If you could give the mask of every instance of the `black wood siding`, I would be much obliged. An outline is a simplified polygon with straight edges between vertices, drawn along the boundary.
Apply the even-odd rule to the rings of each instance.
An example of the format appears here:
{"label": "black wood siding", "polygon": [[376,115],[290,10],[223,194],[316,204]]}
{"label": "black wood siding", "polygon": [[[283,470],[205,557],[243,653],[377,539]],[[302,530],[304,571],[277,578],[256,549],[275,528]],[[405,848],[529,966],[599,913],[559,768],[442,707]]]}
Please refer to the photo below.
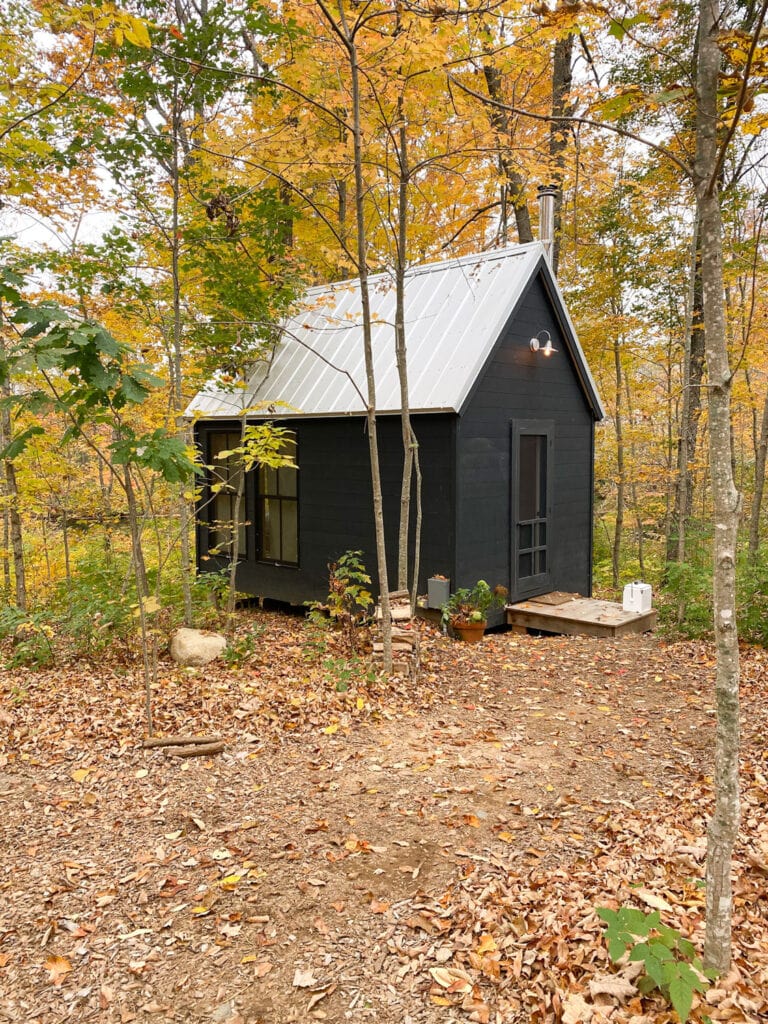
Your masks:
{"label": "black wood siding", "polygon": [[[238,566],[238,588],[246,593],[296,603],[324,598],[328,590],[328,564],[348,549],[361,549],[378,591],[368,440],[365,422],[361,417],[299,419],[283,424],[296,432],[299,468],[299,567],[272,565],[255,561],[254,491],[252,478],[248,487],[248,556]],[[426,590],[426,577],[438,573],[453,576],[454,553],[453,540],[455,418],[450,414],[414,416],[414,428],[419,439],[423,479],[423,516],[420,591]],[[390,590],[396,587],[397,542],[402,464],[402,448],[399,417],[380,417],[378,428]],[[204,509],[201,505],[198,529],[198,563],[201,570],[221,568],[227,560],[204,558],[208,543]],[[201,421],[196,427],[198,441],[206,452],[206,436],[213,431],[236,428],[237,423]],[[416,509],[412,509],[412,534]]]}
{"label": "black wood siding", "polygon": [[[554,468],[551,543],[552,588],[589,595],[591,588],[592,479],[594,418],[586,400],[564,338],[541,279],[536,277],[519,305],[463,411],[457,435],[456,585],[469,585],[479,578],[511,587],[510,562],[511,529],[510,440],[513,419],[553,421],[554,425]],[[550,333],[557,352],[548,358],[530,351],[529,339],[546,328]]]}

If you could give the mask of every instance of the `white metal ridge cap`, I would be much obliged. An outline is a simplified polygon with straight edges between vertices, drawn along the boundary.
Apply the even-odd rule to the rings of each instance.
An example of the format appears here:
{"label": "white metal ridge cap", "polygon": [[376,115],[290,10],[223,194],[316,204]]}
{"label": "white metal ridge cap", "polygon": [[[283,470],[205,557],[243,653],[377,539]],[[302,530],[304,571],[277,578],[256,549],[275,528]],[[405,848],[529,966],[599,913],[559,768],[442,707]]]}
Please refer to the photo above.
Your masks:
{"label": "white metal ridge cap", "polygon": [[518,244],[497,249],[490,249],[457,257],[415,265],[406,271],[406,276],[419,276],[425,274],[437,273],[443,270],[470,265],[484,264],[516,257],[524,257],[532,250],[543,250],[542,244],[537,241],[529,243]]}
{"label": "white metal ridge cap", "polygon": [[[517,256],[524,257],[532,250],[543,253],[543,244],[538,241],[529,242],[467,254],[461,256],[415,264],[405,270],[405,277],[412,277],[435,273],[455,267],[492,262]],[[339,292],[360,289],[360,276],[343,280],[310,286],[296,299],[296,312],[288,312],[288,320],[298,315],[309,299],[327,296],[329,300]],[[394,287],[394,273],[390,268],[370,274],[367,279],[369,288],[374,289],[386,282]]]}

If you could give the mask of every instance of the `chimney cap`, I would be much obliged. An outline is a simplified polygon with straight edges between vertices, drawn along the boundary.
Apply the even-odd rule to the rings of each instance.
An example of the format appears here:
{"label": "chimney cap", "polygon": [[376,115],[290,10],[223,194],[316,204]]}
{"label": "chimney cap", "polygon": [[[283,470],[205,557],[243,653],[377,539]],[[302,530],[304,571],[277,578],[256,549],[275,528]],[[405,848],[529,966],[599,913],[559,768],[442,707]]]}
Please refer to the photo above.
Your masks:
{"label": "chimney cap", "polygon": [[558,186],[554,184],[542,184],[537,187],[537,192],[540,197],[546,195],[556,195],[560,191]]}

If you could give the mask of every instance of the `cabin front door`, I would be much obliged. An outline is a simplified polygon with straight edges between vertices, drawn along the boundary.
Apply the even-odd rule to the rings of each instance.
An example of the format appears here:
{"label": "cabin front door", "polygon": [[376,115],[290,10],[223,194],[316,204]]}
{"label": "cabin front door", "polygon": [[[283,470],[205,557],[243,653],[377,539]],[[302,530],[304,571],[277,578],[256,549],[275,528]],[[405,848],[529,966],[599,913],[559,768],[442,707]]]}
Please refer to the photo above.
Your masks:
{"label": "cabin front door", "polygon": [[511,475],[512,489],[511,500],[512,522],[511,564],[512,600],[520,600],[545,593],[552,589],[553,572],[551,542],[553,451],[554,426],[551,421],[519,420],[512,423],[512,470]]}

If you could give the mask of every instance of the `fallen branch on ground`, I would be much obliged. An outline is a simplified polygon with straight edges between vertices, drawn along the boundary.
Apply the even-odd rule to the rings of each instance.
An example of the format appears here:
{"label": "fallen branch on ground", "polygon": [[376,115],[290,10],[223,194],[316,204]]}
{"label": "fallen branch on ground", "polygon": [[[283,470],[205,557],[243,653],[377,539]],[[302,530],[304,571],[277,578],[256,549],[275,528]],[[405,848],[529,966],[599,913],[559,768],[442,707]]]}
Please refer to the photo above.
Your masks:
{"label": "fallen branch on ground", "polygon": [[178,757],[185,758],[190,757],[211,755],[221,753],[225,747],[224,741],[205,744],[198,744],[190,746],[175,746],[170,748],[165,751],[167,757]]}
{"label": "fallen branch on ground", "polygon": [[211,736],[181,736],[159,737],[151,737],[144,740],[142,746],[146,748],[169,747],[176,746],[183,747],[195,745],[206,745],[222,743],[221,737],[215,735]]}

